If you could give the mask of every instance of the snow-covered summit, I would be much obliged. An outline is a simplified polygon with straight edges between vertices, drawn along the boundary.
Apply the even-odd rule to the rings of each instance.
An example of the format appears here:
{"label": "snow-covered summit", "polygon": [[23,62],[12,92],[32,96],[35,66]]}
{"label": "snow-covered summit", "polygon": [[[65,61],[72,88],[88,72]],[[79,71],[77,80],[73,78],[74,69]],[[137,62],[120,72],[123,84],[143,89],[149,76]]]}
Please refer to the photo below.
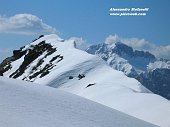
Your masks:
{"label": "snow-covered summit", "polygon": [[19,49],[14,51],[12,56],[7,58],[0,66],[0,74],[4,76],[32,82],[42,85],[46,85],[78,95],[89,99],[110,107],[125,113],[156,125],[163,126],[170,126],[170,118],[169,120],[170,108],[169,110],[170,105],[169,101],[159,96],[152,93],[138,82],[137,80],[128,77],[122,72],[115,70],[108,66],[106,62],[99,57],[80,50],[75,48],[76,41],[72,40],[67,40],[59,39],[53,35],[47,35],[45,36],[41,36],[28,45]]}

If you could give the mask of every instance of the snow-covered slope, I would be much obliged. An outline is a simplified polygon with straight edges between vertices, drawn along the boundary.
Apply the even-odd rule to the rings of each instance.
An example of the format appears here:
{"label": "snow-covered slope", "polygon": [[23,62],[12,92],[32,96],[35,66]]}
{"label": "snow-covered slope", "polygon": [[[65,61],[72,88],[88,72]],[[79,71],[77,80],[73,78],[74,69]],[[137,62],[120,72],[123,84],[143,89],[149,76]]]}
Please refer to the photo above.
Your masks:
{"label": "snow-covered slope", "polygon": [[48,87],[44,86],[40,86],[35,84],[22,81],[13,80],[6,78],[0,77],[0,126],[3,127],[62,127],[114,127],[112,126],[121,127],[156,127],[156,126],[127,115],[112,109],[91,101],[78,96],[61,91]]}
{"label": "snow-covered slope", "polygon": [[148,122],[161,126],[170,126],[170,105],[169,101],[159,96],[152,93],[144,87],[136,80],[128,77],[124,75],[124,73],[115,70],[108,66],[101,58],[97,56],[91,55],[83,51],[76,49],[76,42],[73,40],[64,40],[60,38],[56,35],[48,35],[46,36],[42,36],[38,39],[34,41],[30,44],[24,47],[19,50],[15,50],[13,56],[6,59],[1,65],[2,66],[0,70],[1,75],[14,78],[31,81],[42,85],[46,85],[76,94],[89,99],[113,108]]}

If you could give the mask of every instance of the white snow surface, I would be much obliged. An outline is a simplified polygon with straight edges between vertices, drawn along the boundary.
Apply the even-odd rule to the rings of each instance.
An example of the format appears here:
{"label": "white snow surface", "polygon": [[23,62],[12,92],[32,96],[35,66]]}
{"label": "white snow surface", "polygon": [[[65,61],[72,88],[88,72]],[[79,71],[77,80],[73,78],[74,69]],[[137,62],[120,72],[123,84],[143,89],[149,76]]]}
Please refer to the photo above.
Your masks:
{"label": "white snow surface", "polygon": [[42,86],[35,84],[23,81],[8,79],[9,78],[0,77],[0,126],[3,127],[114,127],[112,126],[119,127],[156,127],[156,126],[127,115],[118,111],[112,109],[102,105],[83,98],[69,93],[45,86]]}
{"label": "white snow surface", "polygon": [[[43,37],[32,43],[33,44],[37,44],[44,40],[48,43],[52,45],[57,48],[57,51],[44,59],[45,62],[40,66],[44,67],[53,57],[59,54],[63,55],[63,60],[59,62],[53,62],[56,66],[50,70],[49,74],[41,78],[38,77],[32,80],[35,83],[42,85],[46,85],[78,95],[84,97],[102,104],[130,115],[143,120],[159,126],[168,127],[170,126],[170,102],[162,97],[152,93],[143,86],[136,80],[132,78],[127,77],[123,72],[117,71],[108,66],[107,63],[97,56],[91,55],[85,52],[75,48],[76,41],[70,40],[66,40],[64,41],[55,35],[48,35]],[[25,77],[29,77],[32,67],[35,66],[39,59],[44,56],[41,56],[32,62],[23,75],[22,75],[17,79],[22,79]],[[80,74],[86,76],[79,80],[78,75]],[[13,73],[12,69],[5,73]],[[11,65],[19,65],[22,63],[17,63]],[[30,48],[28,44],[25,48]],[[71,75],[73,79],[68,79]],[[3,75],[7,77],[9,75]],[[21,59],[17,61],[22,61]]]}
{"label": "white snow surface", "polygon": [[[133,72],[133,68],[132,65],[131,65],[127,62],[129,61],[125,59],[120,57],[116,54],[111,54],[111,57],[110,55],[107,61],[108,64],[113,68],[117,70],[121,71],[125,73],[125,75],[128,75]],[[100,55],[102,54],[97,54],[101,57]]]}

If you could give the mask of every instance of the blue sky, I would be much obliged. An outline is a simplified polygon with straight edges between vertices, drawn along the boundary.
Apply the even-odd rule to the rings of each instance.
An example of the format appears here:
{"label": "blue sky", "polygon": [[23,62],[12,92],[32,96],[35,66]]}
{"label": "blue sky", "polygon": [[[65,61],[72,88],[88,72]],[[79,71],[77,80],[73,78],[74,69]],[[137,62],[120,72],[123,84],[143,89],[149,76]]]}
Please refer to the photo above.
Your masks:
{"label": "blue sky", "polygon": [[[81,37],[89,43],[97,43],[104,42],[109,35],[113,35],[117,34],[122,39],[127,40],[130,38],[136,38],[140,40],[144,39],[147,43],[151,43],[151,45],[164,47],[162,46],[167,46],[170,44],[170,8],[170,0],[100,0],[102,1],[96,0],[49,0],[51,1],[43,0],[31,0],[27,1],[19,0],[6,0],[1,2],[0,7],[0,12],[1,18],[0,23],[0,29],[2,29],[0,32],[0,61],[5,57],[10,54],[12,50],[22,46],[28,43],[38,36],[38,34],[41,34],[41,30],[35,32],[33,28],[29,28],[29,32],[33,30],[33,34],[23,34],[21,29],[20,33],[16,33],[13,31],[8,30],[5,32],[2,30],[7,28],[1,28],[4,21],[9,23],[7,20],[16,15],[17,14],[30,14],[35,16],[42,20],[45,25],[52,27],[47,29],[43,26],[39,26],[36,28],[42,27],[47,31],[53,31],[53,28],[60,33],[60,36],[65,39],[72,37]],[[146,16],[137,16],[133,17],[131,16],[119,17],[113,16],[109,16],[109,10],[111,7],[118,8],[129,8],[133,7],[140,8],[148,7],[149,11]],[[27,25],[24,29],[28,29]],[[168,46],[168,49],[166,52],[170,51]],[[10,25],[9,25],[9,27],[15,27]],[[38,24],[36,22],[34,25]]]}

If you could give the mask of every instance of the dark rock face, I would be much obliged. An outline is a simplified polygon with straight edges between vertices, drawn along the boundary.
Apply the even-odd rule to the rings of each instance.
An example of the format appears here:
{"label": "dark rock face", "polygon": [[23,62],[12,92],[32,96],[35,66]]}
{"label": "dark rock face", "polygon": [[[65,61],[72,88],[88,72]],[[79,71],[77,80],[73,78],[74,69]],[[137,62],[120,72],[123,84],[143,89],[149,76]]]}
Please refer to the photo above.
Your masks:
{"label": "dark rock face", "polygon": [[11,57],[7,58],[0,64],[0,76],[3,76],[3,73],[7,71],[11,68],[10,62],[12,59],[12,57],[10,58]]}
{"label": "dark rock face", "polygon": [[118,52],[114,52],[116,53],[119,53],[120,56],[122,52],[123,52],[129,56],[132,57],[142,57],[150,59],[156,59],[154,55],[148,52],[140,51],[137,50],[133,51],[133,48],[122,43],[118,42],[115,44],[116,46],[117,47],[113,49]]}
{"label": "dark rock face", "polygon": [[[27,53],[24,58],[24,60],[22,64],[20,66],[14,73],[10,75],[10,77],[17,78],[23,74],[29,64],[32,63],[32,62],[46,51],[47,51],[47,53],[45,57],[46,57],[51,54],[55,52],[57,50],[53,48],[52,47],[52,46],[48,44],[44,43],[46,42],[44,41],[40,42],[39,44],[32,46],[32,49],[28,49]],[[40,61],[39,64],[43,62],[41,61]]]}
{"label": "dark rock face", "polygon": [[85,78],[85,75],[83,74],[79,74],[78,76],[78,80],[82,80],[80,79]]}
{"label": "dark rock face", "polygon": [[140,82],[150,90],[155,93],[160,95],[168,99],[170,99],[170,69],[156,69],[151,72],[148,72],[150,73],[144,75],[144,74],[139,75],[137,78],[138,81]]}
{"label": "dark rock face", "polygon": [[53,68],[55,66],[52,64],[46,64],[44,68],[33,74],[34,75],[29,76],[29,79],[32,79],[38,76],[39,74],[41,79],[43,77],[48,74],[49,74],[49,70]]}
{"label": "dark rock face", "polygon": [[150,59],[156,59],[154,55],[146,51],[147,52],[135,50],[134,53],[134,57],[142,57]]}
{"label": "dark rock face", "polygon": [[0,75],[3,76],[3,72],[4,73],[12,68],[11,63],[12,62],[20,58],[26,54],[26,51],[22,51],[22,48],[24,47],[20,48],[19,50],[14,50],[13,52],[13,56],[6,58],[0,65]]}
{"label": "dark rock face", "polygon": [[123,54],[121,53],[126,53],[128,55],[132,57],[133,55],[134,57],[134,53],[132,48],[120,42],[118,42],[114,44],[117,46],[113,49],[114,54],[115,53],[116,53],[121,56]]}
{"label": "dark rock face", "polygon": [[20,58],[27,53],[25,52],[27,51],[22,51],[21,49],[19,50],[14,50],[13,52],[13,56],[15,60],[19,59]]}
{"label": "dark rock face", "polygon": [[[41,67],[41,66],[44,62],[44,59],[56,52],[57,52],[57,49],[53,47],[50,43],[46,43],[45,40],[37,44],[31,44],[28,48],[22,47],[18,50],[14,50],[13,52],[13,56],[6,58],[0,65],[0,75],[3,76],[3,74],[11,69],[12,67],[11,63],[21,58],[22,56],[24,60],[22,63],[18,63],[18,69],[12,73],[9,77],[13,78],[17,78],[24,74],[26,69],[27,69],[28,67],[30,71],[26,78],[25,76],[23,79],[29,81],[37,77],[38,76],[41,78],[50,73],[50,71],[56,64],[64,59],[64,57],[60,54],[56,55],[52,55],[55,56],[51,58],[51,61],[49,58],[49,63],[47,63]],[[30,68],[29,68],[31,64],[33,63],[31,62],[36,62],[36,65]],[[34,40],[33,42],[39,39],[44,37],[44,35],[41,35],[39,38]]]}

